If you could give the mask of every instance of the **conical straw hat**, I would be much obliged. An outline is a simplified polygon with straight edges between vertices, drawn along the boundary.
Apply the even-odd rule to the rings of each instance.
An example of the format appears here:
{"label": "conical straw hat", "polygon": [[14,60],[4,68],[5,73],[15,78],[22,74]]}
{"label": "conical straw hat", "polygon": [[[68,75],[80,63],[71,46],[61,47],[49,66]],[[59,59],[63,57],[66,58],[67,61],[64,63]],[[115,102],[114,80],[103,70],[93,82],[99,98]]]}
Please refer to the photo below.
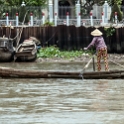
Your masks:
{"label": "conical straw hat", "polygon": [[101,36],[102,34],[102,32],[97,29],[96,29],[90,33],[92,34],[90,35],[95,36]]}

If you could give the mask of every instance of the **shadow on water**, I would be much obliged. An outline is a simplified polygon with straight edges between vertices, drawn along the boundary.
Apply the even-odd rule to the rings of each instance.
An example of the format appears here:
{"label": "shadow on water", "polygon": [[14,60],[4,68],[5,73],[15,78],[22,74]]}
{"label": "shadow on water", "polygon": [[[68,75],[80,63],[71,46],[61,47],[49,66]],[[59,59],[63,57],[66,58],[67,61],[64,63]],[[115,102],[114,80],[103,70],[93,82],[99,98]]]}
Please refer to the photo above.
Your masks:
{"label": "shadow on water", "polygon": [[[3,124],[84,124],[88,123],[95,124],[123,124],[124,120],[124,85],[123,80],[83,80],[61,79],[0,79],[0,122]],[[71,65],[63,64],[38,64],[28,63],[27,65],[19,64],[14,65],[6,64],[5,63],[6,67],[27,68],[31,67],[31,69],[46,69],[69,70],[82,70],[82,64],[69,64]]]}

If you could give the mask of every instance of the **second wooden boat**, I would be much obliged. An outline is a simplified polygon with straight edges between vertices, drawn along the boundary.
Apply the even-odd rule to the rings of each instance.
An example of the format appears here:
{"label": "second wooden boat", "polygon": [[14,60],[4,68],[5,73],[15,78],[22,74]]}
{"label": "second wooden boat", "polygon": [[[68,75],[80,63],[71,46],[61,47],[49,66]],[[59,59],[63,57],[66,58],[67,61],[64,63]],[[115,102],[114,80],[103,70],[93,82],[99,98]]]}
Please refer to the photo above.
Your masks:
{"label": "second wooden boat", "polygon": [[13,40],[9,39],[5,37],[0,37],[0,62],[8,62],[13,60],[14,53]]}

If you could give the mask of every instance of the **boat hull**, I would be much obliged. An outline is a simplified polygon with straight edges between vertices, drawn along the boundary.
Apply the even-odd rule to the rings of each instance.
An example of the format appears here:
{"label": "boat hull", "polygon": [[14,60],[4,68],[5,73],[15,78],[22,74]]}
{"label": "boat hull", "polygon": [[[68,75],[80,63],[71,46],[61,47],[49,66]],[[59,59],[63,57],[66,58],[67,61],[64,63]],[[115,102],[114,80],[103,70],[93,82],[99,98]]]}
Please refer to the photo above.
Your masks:
{"label": "boat hull", "polygon": [[79,79],[124,79],[124,70],[111,71],[107,72],[85,72],[82,74],[81,72],[77,72],[63,71],[58,71],[42,70],[30,70],[20,69],[8,68],[4,67],[0,67],[0,77],[5,78],[62,78]]}
{"label": "boat hull", "polygon": [[13,60],[13,56],[14,52],[6,51],[6,52],[2,50],[0,50],[0,62],[8,62]]}
{"label": "boat hull", "polygon": [[37,57],[36,53],[35,55],[25,56],[26,55],[21,56],[18,56],[16,60],[16,61],[27,62],[35,61]]}
{"label": "boat hull", "polygon": [[0,62],[8,62],[13,60],[14,56],[14,52],[13,41],[7,38],[4,38],[0,37]]}

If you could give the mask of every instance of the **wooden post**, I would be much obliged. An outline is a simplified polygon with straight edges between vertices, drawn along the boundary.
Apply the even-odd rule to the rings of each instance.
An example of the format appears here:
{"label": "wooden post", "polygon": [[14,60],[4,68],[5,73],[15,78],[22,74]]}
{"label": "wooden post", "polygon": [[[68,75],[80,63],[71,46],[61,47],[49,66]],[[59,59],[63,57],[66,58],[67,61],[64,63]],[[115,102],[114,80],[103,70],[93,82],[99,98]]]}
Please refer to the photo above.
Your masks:
{"label": "wooden post", "polygon": [[93,59],[93,71],[95,71],[95,64],[94,55],[92,59]]}

